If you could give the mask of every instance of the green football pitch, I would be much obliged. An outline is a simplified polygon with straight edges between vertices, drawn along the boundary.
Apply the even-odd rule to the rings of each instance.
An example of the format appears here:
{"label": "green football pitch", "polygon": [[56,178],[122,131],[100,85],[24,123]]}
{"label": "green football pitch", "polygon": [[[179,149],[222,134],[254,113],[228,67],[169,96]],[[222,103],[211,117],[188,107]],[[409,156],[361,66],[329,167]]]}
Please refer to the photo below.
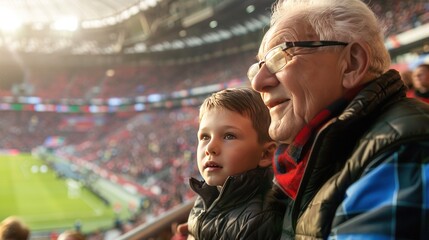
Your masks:
{"label": "green football pitch", "polygon": [[107,206],[93,194],[77,182],[69,179],[64,179],[58,178],[54,171],[48,168],[43,161],[33,157],[28,154],[22,154],[20,155],[0,155],[0,220],[12,215],[20,218],[29,226],[32,231],[49,231],[57,229],[70,229],[74,228],[76,223],[80,223],[82,232],[89,232],[99,229],[112,227],[114,222],[115,214],[111,207]]}

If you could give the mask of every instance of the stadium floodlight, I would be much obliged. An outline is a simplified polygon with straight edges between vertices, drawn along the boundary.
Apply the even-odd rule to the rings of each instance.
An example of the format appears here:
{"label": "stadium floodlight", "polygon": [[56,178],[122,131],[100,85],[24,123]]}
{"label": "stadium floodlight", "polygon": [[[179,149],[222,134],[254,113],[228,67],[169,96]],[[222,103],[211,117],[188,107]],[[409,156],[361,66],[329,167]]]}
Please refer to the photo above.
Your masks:
{"label": "stadium floodlight", "polygon": [[139,43],[135,45],[134,48],[135,52],[144,52],[148,49],[147,48],[146,44],[142,43]]}
{"label": "stadium floodlight", "polygon": [[139,8],[142,10],[146,10],[148,7],[147,3],[145,1],[141,1],[139,5]]}
{"label": "stadium floodlight", "polygon": [[247,34],[248,30],[242,25],[241,24],[237,24],[231,27],[231,32],[236,36],[238,36]]}
{"label": "stadium floodlight", "polygon": [[72,32],[77,30],[79,23],[79,21],[77,17],[73,16],[67,16],[65,17],[64,17],[55,22],[51,25],[51,29],[56,30],[68,31]]}
{"label": "stadium floodlight", "polygon": [[155,0],[146,0],[146,4],[151,7],[155,7],[157,5],[157,1]]}
{"label": "stadium floodlight", "polygon": [[173,49],[183,49],[185,47],[185,43],[184,42],[179,40],[174,40],[176,41],[173,41],[172,45]]}
{"label": "stadium floodlight", "polygon": [[191,37],[185,40],[185,41],[187,45],[191,47],[198,46],[202,45],[203,43],[202,39],[201,39],[197,37]]}
{"label": "stadium floodlight", "polygon": [[255,6],[254,5],[250,5],[246,7],[246,12],[250,14],[251,13],[255,11]]}
{"label": "stadium floodlight", "polygon": [[0,8],[0,30],[1,30],[5,32],[13,32],[18,30],[22,25],[22,20],[19,15],[14,12],[13,10],[9,9],[4,9]]}
{"label": "stadium floodlight", "polygon": [[232,37],[232,33],[230,31],[224,30],[220,30],[219,29],[218,34],[221,38],[225,40],[230,38]]}
{"label": "stadium floodlight", "polygon": [[210,28],[212,28],[212,29],[217,27],[218,26],[218,22],[214,20],[209,23]]}

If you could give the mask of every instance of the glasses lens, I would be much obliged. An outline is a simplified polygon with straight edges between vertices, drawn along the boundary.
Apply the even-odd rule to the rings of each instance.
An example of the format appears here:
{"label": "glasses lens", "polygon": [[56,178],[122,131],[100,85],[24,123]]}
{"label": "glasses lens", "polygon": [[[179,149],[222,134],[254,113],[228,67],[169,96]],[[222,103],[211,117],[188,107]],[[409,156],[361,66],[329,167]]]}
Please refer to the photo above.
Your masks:
{"label": "glasses lens", "polygon": [[[275,74],[285,66],[287,62],[285,54],[281,48],[282,47],[275,47],[268,52],[265,57],[265,61],[264,62],[268,70],[271,74]],[[251,82],[258,72],[260,68],[261,63],[256,63],[252,65],[251,65],[247,73],[247,76]]]}
{"label": "glasses lens", "polygon": [[252,81],[256,74],[258,73],[259,69],[259,63],[256,63],[252,64],[249,68],[249,69],[247,73],[247,75],[250,81]]}
{"label": "glasses lens", "polygon": [[285,54],[281,48],[280,47],[276,47],[267,53],[266,57],[266,61],[265,63],[270,73],[274,74],[276,73],[283,68],[286,64],[286,59]]}

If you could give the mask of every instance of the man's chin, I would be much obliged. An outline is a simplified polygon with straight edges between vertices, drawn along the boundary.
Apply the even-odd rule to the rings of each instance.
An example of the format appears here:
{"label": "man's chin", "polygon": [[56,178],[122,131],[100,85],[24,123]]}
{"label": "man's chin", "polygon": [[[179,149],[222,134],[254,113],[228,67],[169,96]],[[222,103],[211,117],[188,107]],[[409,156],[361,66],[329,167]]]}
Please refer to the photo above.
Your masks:
{"label": "man's chin", "polygon": [[289,144],[292,143],[296,135],[296,134],[299,130],[299,128],[296,132],[295,129],[288,128],[286,127],[282,127],[282,125],[278,126],[270,126],[269,133],[270,137],[275,141],[279,143],[285,144]]}

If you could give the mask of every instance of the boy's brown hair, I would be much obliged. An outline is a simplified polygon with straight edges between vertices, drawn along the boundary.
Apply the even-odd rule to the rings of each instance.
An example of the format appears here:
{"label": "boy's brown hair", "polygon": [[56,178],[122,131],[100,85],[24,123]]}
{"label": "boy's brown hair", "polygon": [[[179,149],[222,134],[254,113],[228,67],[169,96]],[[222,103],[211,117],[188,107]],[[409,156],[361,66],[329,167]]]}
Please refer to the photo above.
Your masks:
{"label": "boy's brown hair", "polygon": [[268,108],[265,105],[259,93],[249,88],[229,88],[212,94],[212,95],[205,99],[200,108],[199,117],[200,122],[203,116],[213,109],[226,109],[250,118],[253,127],[258,135],[258,142],[261,143],[272,141],[268,133],[271,120]]}

